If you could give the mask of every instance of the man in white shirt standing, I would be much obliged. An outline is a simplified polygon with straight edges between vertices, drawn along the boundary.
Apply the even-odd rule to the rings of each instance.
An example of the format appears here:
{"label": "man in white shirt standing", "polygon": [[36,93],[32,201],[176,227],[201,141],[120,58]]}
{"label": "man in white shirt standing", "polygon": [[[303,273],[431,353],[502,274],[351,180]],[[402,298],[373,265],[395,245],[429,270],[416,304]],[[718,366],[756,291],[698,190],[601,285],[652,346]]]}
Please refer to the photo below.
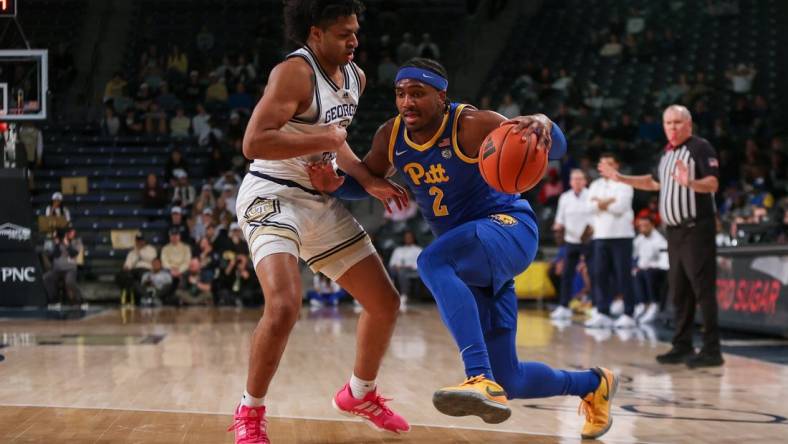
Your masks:
{"label": "man in white shirt standing", "polygon": [[574,280],[574,274],[581,256],[589,262],[590,254],[590,246],[586,238],[591,229],[593,213],[589,197],[589,191],[586,187],[587,180],[583,171],[579,169],[573,169],[570,174],[570,189],[561,195],[558,202],[557,212],[553,227],[554,231],[562,231],[566,250],[565,264],[561,278],[560,299],[559,306],[549,315],[553,319],[569,319],[572,315],[572,310],[568,308],[572,297],[572,284]]}
{"label": "man in white shirt standing", "polygon": [[[637,325],[634,319],[634,300],[631,267],[634,232],[632,202],[633,190],[631,186],[604,178],[599,178],[592,183],[589,189],[589,199],[592,205],[593,221],[592,285],[596,312],[585,324],[589,328],[633,328]],[[611,276],[615,283],[616,290],[624,295],[625,312],[614,323],[610,316],[610,307],[614,289],[610,288]],[[604,163],[616,170],[620,167],[616,157],[613,153],[603,153],[599,163]]]}
{"label": "man in white shirt standing", "polygon": [[389,263],[389,270],[392,278],[397,284],[401,296],[401,302],[405,302],[409,294],[412,294],[412,283],[419,278],[417,267],[417,260],[422,250],[416,243],[415,237],[413,233],[409,231],[405,231],[403,236],[404,244],[395,248],[392,253]]}
{"label": "man in white shirt standing", "polygon": [[647,324],[653,322],[659,311],[659,298],[658,294],[660,286],[669,267],[667,248],[667,242],[660,232],[654,229],[654,225],[651,219],[644,217],[637,219],[637,226],[639,234],[634,241],[634,257],[638,260],[634,275],[634,285],[638,303],[635,312],[637,321],[642,324]]}

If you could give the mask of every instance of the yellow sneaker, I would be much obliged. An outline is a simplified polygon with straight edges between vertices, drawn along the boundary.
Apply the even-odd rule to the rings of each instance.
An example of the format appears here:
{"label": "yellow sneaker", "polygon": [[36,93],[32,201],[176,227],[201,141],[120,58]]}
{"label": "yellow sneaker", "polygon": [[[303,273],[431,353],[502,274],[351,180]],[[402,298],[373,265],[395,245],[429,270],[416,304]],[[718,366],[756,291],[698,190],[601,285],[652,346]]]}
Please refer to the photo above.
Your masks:
{"label": "yellow sneaker", "polygon": [[479,416],[484,422],[495,424],[503,422],[510,417],[511,411],[508,406],[506,393],[500,385],[493,381],[488,379],[483,375],[467,378],[463,383],[456,386],[444,387],[435,392],[433,396],[433,404],[440,412],[450,416],[465,416],[472,415]]}
{"label": "yellow sneaker", "polygon": [[618,386],[618,377],[609,369],[598,367],[592,370],[600,376],[600,384],[596,390],[581,400],[578,413],[583,412],[586,418],[582,431],[581,437],[584,439],[594,439],[598,438],[607,432],[612,425],[611,405]]}

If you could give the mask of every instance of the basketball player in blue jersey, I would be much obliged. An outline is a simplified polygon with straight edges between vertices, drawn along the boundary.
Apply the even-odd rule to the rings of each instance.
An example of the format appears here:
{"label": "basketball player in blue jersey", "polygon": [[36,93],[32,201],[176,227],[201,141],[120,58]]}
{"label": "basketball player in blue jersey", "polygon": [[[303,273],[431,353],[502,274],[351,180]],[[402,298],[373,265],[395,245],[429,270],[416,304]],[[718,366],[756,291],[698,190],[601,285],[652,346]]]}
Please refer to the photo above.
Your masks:
{"label": "basketball player in blue jersey", "polygon": [[236,205],[238,220],[248,244],[265,301],[263,314],[253,334],[245,390],[234,414],[235,444],[269,443],[265,419],[265,397],[284,351],[290,333],[299,315],[302,296],[299,257],[316,272],[321,272],[339,284],[361,303],[363,310],[358,322],[356,359],[350,380],[334,395],[333,406],[343,414],[361,418],[377,429],[398,433],[410,430],[407,421],[388,407],[386,400],[377,391],[375,380],[392,335],[398,313],[399,297],[365,231],[338,200],[312,189],[305,165],[316,160],[335,163],[358,179],[371,194],[382,199],[407,199],[403,189],[383,178],[372,175],[346,144],[346,128],[351,123],[366,81],[364,73],[352,62],[359,29],[358,16],[364,8],[358,0],[288,0],[285,5],[285,24],[289,38],[303,45],[272,70],[265,90],[250,119],[243,141],[243,153],[253,162],[239,190]]}
{"label": "basketball player in blue jersey", "polygon": [[[580,371],[555,370],[540,362],[519,362],[516,350],[517,304],[512,278],[527,268],[534,258],[538,244],[538,230],[535,216],[528,202],[516,195],[504,194],[493,189],[482,179],[477,163],[478,148],[486,136],[501,124],[514,124],[516,132],[526,137],[533,133],[539,135],[539,149],[548,149],[550,158],[560,158],[566,150],[566,142],[560,129],[544,115],[522,116],[508,121],[497,113],[451,102],[447,98],[447,73],[439,63],[428,59],[413,59],[399,70],[395,83],[396,105],[400,114],[381,125],[374,138],[372,148],[363,161],[374,174],[384,178],[399,169],[437,238],[421,254],[418,260],[419,274],[435,298],[443,321],[453,335],[465,366],[466,380],[459,385],[440,389],[434,393],[433,403],[439,411],[452,416],[476,415],[489,423],[500,423],[511,415],[506,399],[577,395],[587,418],[582,431],[582,438],[597,438],[608,431],[612,423],[610,408],[619,380],[610,370],[602,368]],[[314,165],[308,167],[313,185],[325,191],[337,190],[338,195],[357,195],[352,179],[338,178],[329,167]]]}

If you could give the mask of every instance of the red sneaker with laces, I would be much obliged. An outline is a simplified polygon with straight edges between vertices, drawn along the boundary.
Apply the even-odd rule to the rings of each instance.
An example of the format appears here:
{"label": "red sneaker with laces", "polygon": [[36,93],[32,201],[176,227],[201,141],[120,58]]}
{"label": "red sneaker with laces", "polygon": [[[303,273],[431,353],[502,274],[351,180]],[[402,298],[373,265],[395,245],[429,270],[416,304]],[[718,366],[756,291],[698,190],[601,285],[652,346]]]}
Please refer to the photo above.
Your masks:
{"label": "red sneaker with laces", "polygon": [[404,433],[409,431],[410,427],[407,421],[402,417],[387,407],[386,402],[391,400],[378,395],[377,390],[370,391],[363,399],[357,399],[353,397],[350,389],[349,384],[345,384],[336,394],[332,401],[334,408],[344,415],[359,417],[373,428],[379,431],[386,431],[396,433]]}
{"label": "red sneaker with laces", "polygon": [[265,417],[265,406],[255,407],[248,407],[240,404],[235,411],[234,418],[234,422],[226,431],[235,431],[235,444],[271,444],[266,432],[267,424]]}

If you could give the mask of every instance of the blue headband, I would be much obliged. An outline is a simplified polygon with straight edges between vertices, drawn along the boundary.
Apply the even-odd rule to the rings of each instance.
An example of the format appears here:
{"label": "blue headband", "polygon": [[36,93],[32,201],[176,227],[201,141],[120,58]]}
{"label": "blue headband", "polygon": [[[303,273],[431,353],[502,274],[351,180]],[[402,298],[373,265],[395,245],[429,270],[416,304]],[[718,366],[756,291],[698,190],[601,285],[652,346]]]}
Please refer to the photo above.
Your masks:
{"label": "blue headband", "polygon": [[416,80],[427,84],[435,88],[440,91],[445,91],[448,86],[448,80],[438,74],[428,70],[416,67],[409,66],[400,69],[397,74],[395,81],[395,86],[400,80],[407,79]]}

